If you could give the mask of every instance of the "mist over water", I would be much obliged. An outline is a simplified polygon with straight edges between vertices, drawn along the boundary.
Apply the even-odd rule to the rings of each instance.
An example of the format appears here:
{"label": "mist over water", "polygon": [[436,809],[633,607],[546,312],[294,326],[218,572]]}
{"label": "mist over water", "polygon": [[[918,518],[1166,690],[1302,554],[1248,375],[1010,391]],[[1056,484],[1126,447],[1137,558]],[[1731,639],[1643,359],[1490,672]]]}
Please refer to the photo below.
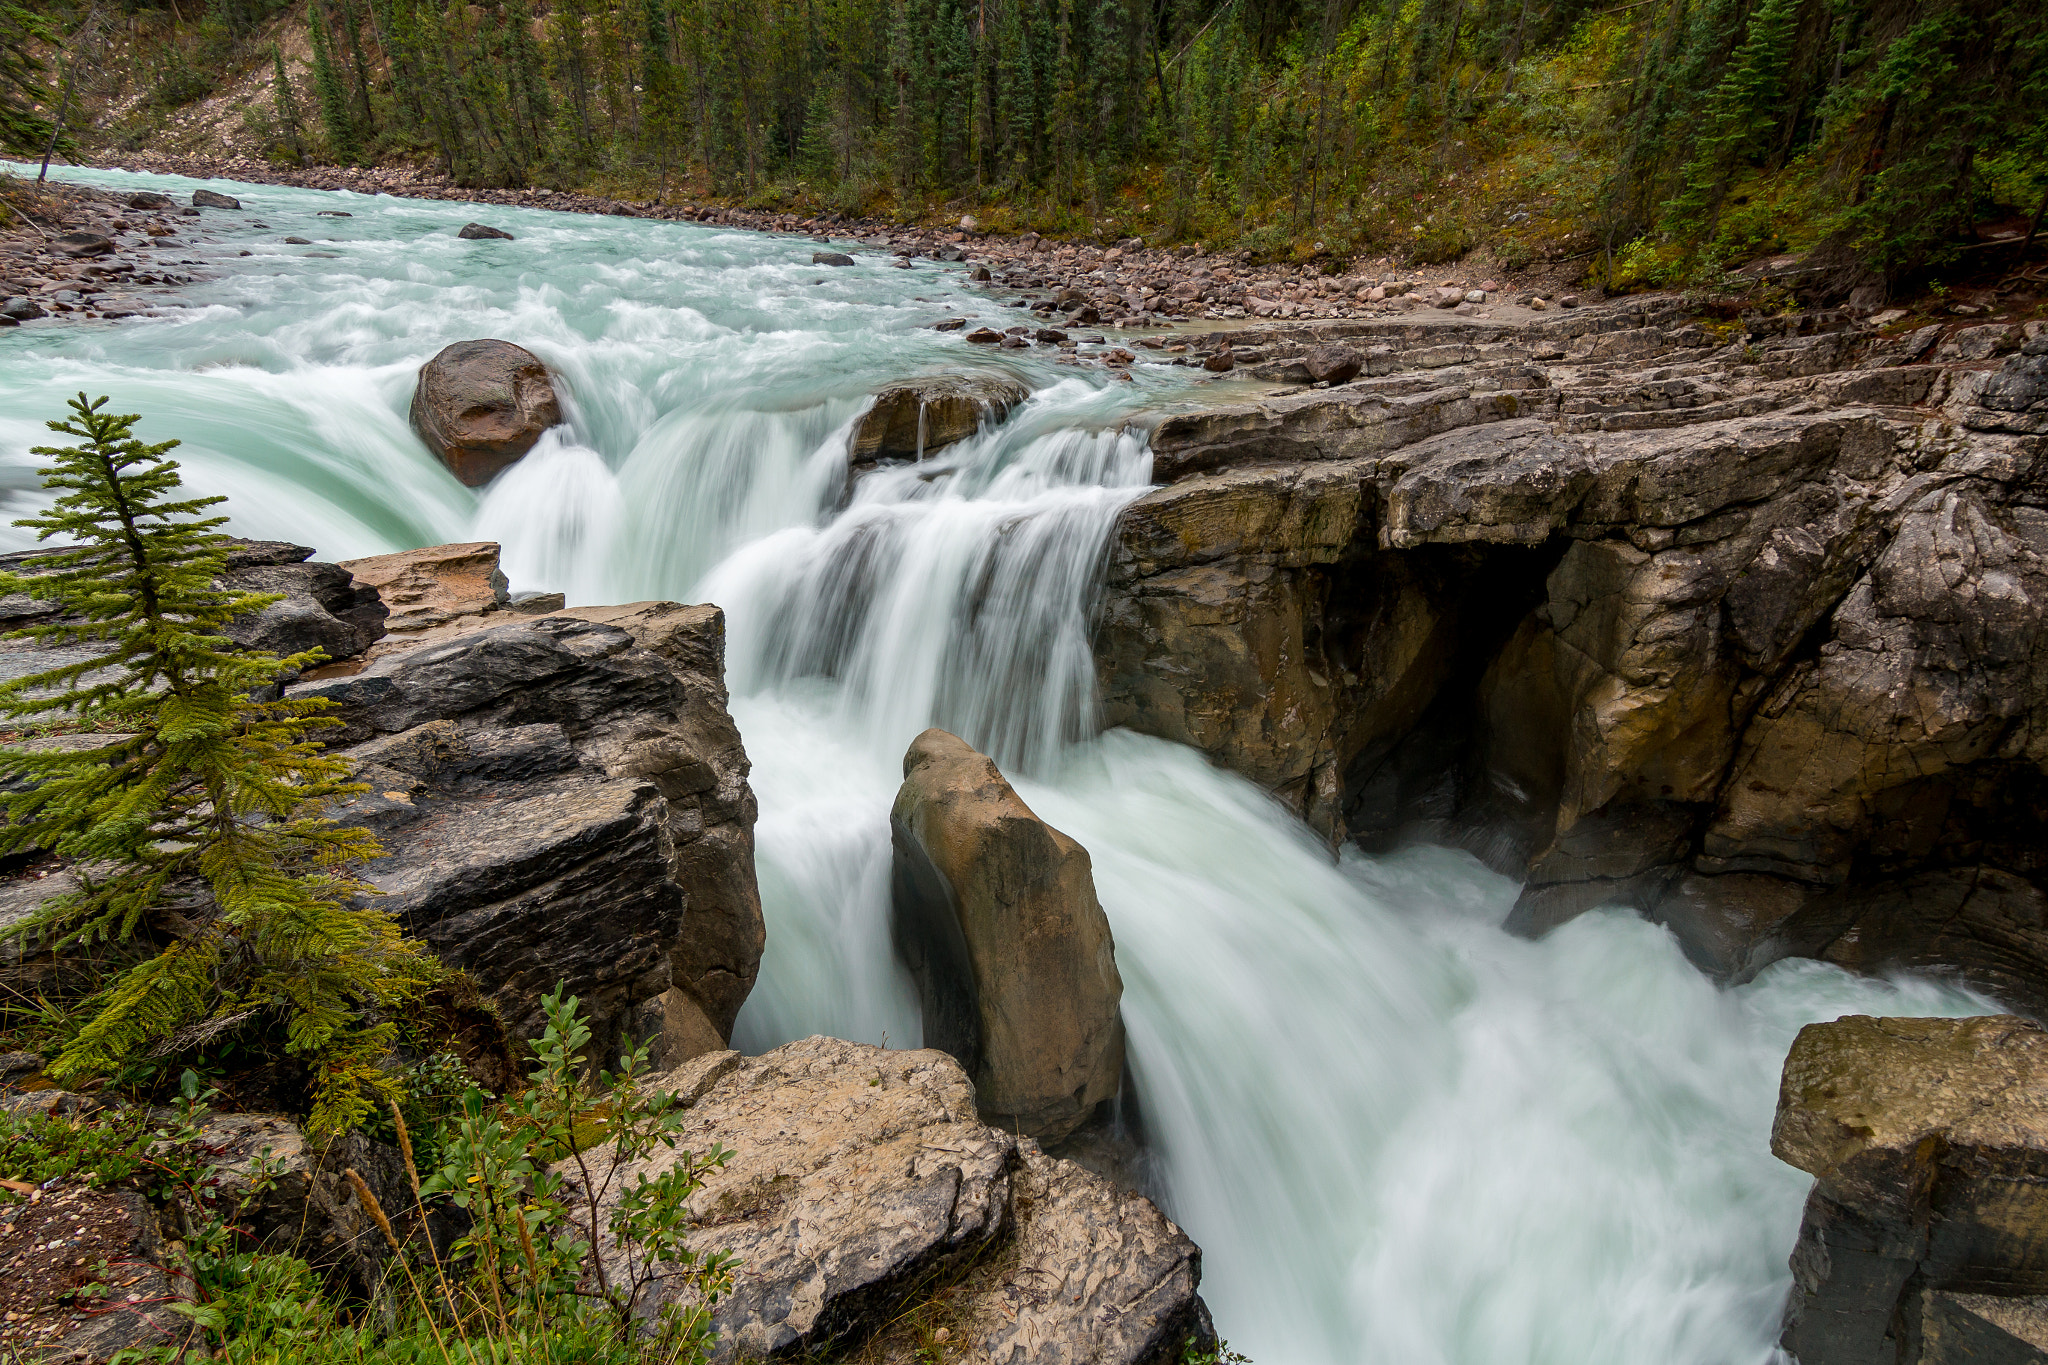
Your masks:
{"label": "mist over water", "polygon": [[[237,185],[244,213],[207,213],[200,241],[162,253],[232,271],[180,295],[191,306],[159,320],[0,331],[0,510],[9,522],[43,503],[28,448],[80,388],[144,415],[145,439],[179,436],[189,484],[229,495],[236,533],[308,543],[330,560],[447,541],[499,539],[514,588],[563,590],[573,604],[671,597],[727,609],[733,708],[752,759],[769,951],[734,1041],[751,1052],[818,1031],[902,1048],[920,1042],[915,995],[888,948],[888,814],[909,740],[937,723],[995,755],[1035,811],[1086,845],[1117,941],[1131,1064],[1162,1197],[1205,1252],[1205,1292],[1225,1336],[1263,1365],[1735,1365],[1769,1361],[1807,1178],[1768,1154],[1779,1062],[1801,1024],[1844,1014],[1976,1013],[1992,1005],[1936,981],[1864,981],[1818,963],[1783,962],[1739,990],[1719,990],[1688,966],[1667,932],[1620,911],[1589,914],[1534,944],[1499,931],[1517,888],[1463,854],[1435,849],[1335,860],[1263,794],[1177,745],[1096,728],[1086,618],[1115,514],[1150,482],[1150,457],[1129,415],[1185,395],[1191,372],[1153,366],[1127,386],[1012,353],[1000,359],[922,325],[986,305],[952,268],[811,267],[809,243],[692,226]],[[417,443],[405,418],[417,366],[446,343],[486,335],[528,346],[560,375],[568,422],[485,490],[465,490]],[[1010,370],[1037,390],[1009,421],[924,463],[845,482],[846,431],[878,384],[962,368]],[[92,184],[190,191],[178,178],[77,171]],[[462,242],[450,231],[472,217],[513,231],[514,242]]]}

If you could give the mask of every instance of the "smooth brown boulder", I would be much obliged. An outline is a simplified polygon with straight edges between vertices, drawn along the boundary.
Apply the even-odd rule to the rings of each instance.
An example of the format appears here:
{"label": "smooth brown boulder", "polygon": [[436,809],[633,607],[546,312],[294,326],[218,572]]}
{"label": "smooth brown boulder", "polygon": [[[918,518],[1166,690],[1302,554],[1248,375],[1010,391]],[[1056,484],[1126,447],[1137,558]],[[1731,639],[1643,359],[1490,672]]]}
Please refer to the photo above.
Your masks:
{"label": "smooth brown boulder", "polygon": [[882,390],[855,430],[850,458],[856,463],[883,458],[915,459],[974,435],[984,420],[1000,421],[1030,394],[1022,382],[998,375],[943,376],[904,384]]}
{"label": "smooth brown boulder", "polygon": [[213,208],[235,210],[242,208],[238,198],[205,189],[194,190],[190,201],[195,208]]}
{"label": "smooth brown boulder", "polygon": [[503,340],[487,339],[454,343],[421,367],[410,411],[411,422],[425,443],[465,485],[479,487],[529,451],[546,429],[562,421],[561,409],[547,367],[531,352]]}
{"label": "smooth brown boulder", "polygon": [[1304,356],[1303,363],[1310,380],[1319,383],[1342,384],[1356,377],[1364,369],[1365,357],[1353,348],[1339,345],[1312,347]]}
{"label": "smooth brown boulder", "polygon": [[890,814],[894,851],[892,932],[898,951],[919,981],[926,1043],[958,1058],[973,1078],[982,1114],[990,1123],[1049,1142],[1068,1135],[1120,1089],[1122,1070],[1121,986],[1110,928],[1096,896],[1088,851],[1034,815],[988,758],[945,730],[927,729],[905,754],[905,779]]}
{"label": "smooth brown boulder", "polygon": [[[2003,1015],[1961,1019],[1885,1019],[1855,1015],[1802,1028],[1785,1062],[1771,1150],[1782,1160],[1817,1177],[1790,1262],[1794,1276],[1781,1344],[1804,1365],[1917,1365],[2034,1360],[2023,1345],[2040,1321],[2038,1297],[2048,1293],[2048,1033],[2029,1020]],[[1970,1354],[1972,1342],[1996,1347],[1987,1354]]]}

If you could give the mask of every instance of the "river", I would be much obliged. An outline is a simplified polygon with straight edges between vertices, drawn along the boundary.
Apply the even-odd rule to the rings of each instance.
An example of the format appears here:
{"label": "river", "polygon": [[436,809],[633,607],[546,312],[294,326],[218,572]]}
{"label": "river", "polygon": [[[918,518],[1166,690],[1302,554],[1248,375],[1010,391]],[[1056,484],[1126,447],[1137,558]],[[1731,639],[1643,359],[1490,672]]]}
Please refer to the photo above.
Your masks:
{"label": "river", "polygon": [[[1205,1249],[1204,1293],[1231,1345],[1263,1365],[1741,1365],[1770,1360],[1807,1178],[1767,1151],[1779,1064],[1800,1025],[1841,1015],[1983,1013],[1988,1003],[1935,980],[1864,980],[1815,962],[1782,962],[1740,989],[1718,989],[1690,968],[1667,932],[1624,912],[1593,912],[1536,943],[1500,932],[1517,887],[1460,852],[1426,848],[1333,860],[1262,793],[1172,743],[1096,728],[1085,618],[1115,514],[1150,482],[1149,454],[1123,420],[1143,406],[1188,401],[1195,371],[1142,364],[1130,385],[1024,353],[989,354],[924,324],[991,305],[954,266],[815,268],[809,241],[682,224],[217,184],[244,202],[165,255],[216,269],[162,318],[0,330],[0,493],[9,521],[42,504],[30,447],[72,392],[108,393],[148,440],[179,436],[188,484],[228,495],[235,533],[312,544],[326,560],[451,541],[499,539],[514,588],[563,590],[574,604],[666,597],[720,603],[729,613],[733,708],[752,760],[769,950],[734,1041],[751,1052],[817,1031],[902,1048],[920,1041],[914,995],[887,947],[888,815],[907,743],[928,724],[949,727],[998,758],[1033,809],[1089,848],[1125,984],[1124,1010],[1152,1178],[1171,1213]],[[568,422],[486,489],[464,489],[417,442],[406,415],[417,366],[444,344],[496,336],[530,347],[558,373]],[[917,469],[883,470],[844,493],[845,431],[873,387],[908,375],[1004,367],[1036,390],[1011,421]],[[196,181],[109,171],[66,171],[68,180],[188,194]],[[516,241],[464,242],[451,233],[472,217],[510,230]]]}

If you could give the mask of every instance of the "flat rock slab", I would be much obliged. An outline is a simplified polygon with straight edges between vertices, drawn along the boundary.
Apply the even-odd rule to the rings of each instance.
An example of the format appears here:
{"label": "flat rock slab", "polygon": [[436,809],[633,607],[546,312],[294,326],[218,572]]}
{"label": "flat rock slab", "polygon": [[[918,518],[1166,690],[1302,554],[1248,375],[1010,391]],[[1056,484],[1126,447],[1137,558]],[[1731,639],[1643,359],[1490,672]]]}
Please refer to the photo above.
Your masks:
{"label": "flat rock slab", "polygon": [[[971,1262],[988,1267],[955,1312],[994,1361],[1121,1363],[1173,1358],[1185,1336],[1207,1320],[1196,1293],[1200,1252],[1154,1206],[976,1119],[972,1085],[952,1058],[930,1050],[895,1052],[820,1036],[746,1060],[731,1052],[706,1056],[655,1082],[691,1102],[681,1145],[696,1152],[720,1142],[736,1154],[693,1200],[695,1251],[731,1250],[742,1262],[732,1295],[716,1308],[719,1362],[804,1352],[880,1331],[901,1312],[907,1296]],[[620,1172],[628,1182],[664,1168],[658,1157]],[[607,1265],[624,1268],[618,1248],[606,1247]]]}

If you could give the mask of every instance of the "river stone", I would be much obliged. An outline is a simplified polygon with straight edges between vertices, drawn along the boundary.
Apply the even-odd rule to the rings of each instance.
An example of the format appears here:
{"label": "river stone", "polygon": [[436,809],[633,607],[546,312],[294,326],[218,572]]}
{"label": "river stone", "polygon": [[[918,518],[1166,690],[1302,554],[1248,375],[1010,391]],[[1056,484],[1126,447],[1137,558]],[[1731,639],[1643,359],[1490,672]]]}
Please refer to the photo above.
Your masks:
{"label": "river stone", "polygon": [[513,240],[513,234],[491,226],[471,222],[459,229],[457,235],[460,239],[471,240]]}
{"label": "river stone", "polygon": [[[476,979],[513,1031],[528,1037],[543,1025],[538,998],[562,981],[583,1000],[599,1048],[609,1053],[635,1039],[653,1037],[673,1060],[665,1030],[670,991],[681,990],[721,1039],[755,980],[763,937],[753,863],[754,800],[746,782],[747,759],[723,700],[723,618],[715,609],[651,603],[615,610],[626,626],[562,613],[439,636],[377,658],[358,673],[301,682],[289,695],[327,697],[343,725],[332,737],[371,788],[339,809],[338,818],[374,831],[388,853],[365,870],[408,931]],[[679,1052],[702,1051],[701,1027]]]}
{"label": "river stone", "polygon": [[[735,1154],[689,1203],[698,1225],[688,1238],[692,1251],[731,1250],[741,1261],[732,1295],[715,1307],[718,1363],[824,1351],[836,1341],[852,1345],[879,1331],[879,1360],[908,1364],[913,1357],[887,1331],[909,1295],[946,1294],[962,1359],[1130,1365],[1175,1359],[1186,1340],[1214,1341],[1198,1291],[1201,1252],[1154,1205],[975,1117],[975,1091],[955,1060],[935,1050],[893,1051],[816,1036],[746,1060],[731,1052],[708,1055],[650,1083],[689,1106],[681,1147],[700,1152],[717,1142]],[[608,1148],[591,1155],[593,1174],[619,1188],[672,1163],[667,1151],[624,1169],[607,1169]],[[609,1264],[620,1265],[617,1248],[602,1245]],[[567,1163],[557,1169],[574,1182],[581,1174]]]}
{"label": "river stone", "polygon": [[[2048,1033],[2029,1020],[2004,1015],[1964,1019],[1886,1019],[1852,1016],[1803,1028],[1786,1059],[1772,1141],[1774,1155],[1817,1176],[1791,1262],[1794,1280],[1782,1344],[1805,1365],[1870,1365],[1978,1358],[1955,1353],[1953,1335],[1987,1314],[1933,1301],[1945,1292],[2019,1299],[2048,1294]],[[1922,1319],[1929,1311],[1934,1338],[1953,1328],[1950,1344],[1921,1355]]]}
{"label": "river stone", "polygon": [[1087,850],[1034,815],[989,759],[946,731],[930,728],[914,741],[904,757],[905,780],[893,806],[892,937],[919,982],[927,1041],[959,1059],[972,1075],[983,1114],[991,1123],[1049,1142],[1068,1135],[1119,1090],[1122,1074],[1121,988],[1111,932],[1094,890]]}
{"label": "river stone", "polygon": [[191,196],[191,203],[194,208],[208,208],[238,210],[242,207],[237,198],[203,188],[194,191]]}
{"label": "river stone", "polygon": [[1027,387],[1016,379],[995,375],[946,376],[903,384],[880,391],[855,428],[849,459],[856,464],[879,459],[915,459],[974,435],[984,421],[999,422],[1030,395]]}
{"label": "river stone", "polygon": [[970,343],[977,344],[999,344],[1003,337],[1003,333],[987,327],[979,327],[966,334],[964,339]]}
{"label": "river stone", "polygon": [[846,267],[855,265],[857,261],[853,257],[844,253],[828,251],[818,251],[813,253],[812,264],[836,267]]}
{"label": "river stone", "polygon": [[505,341],[489,339],[454,343],[421,367],[410,411],[411,423],[426,444],[465,485],[479,487],[531,449],[545,430],[563,420],[548,368],[529,351]]}
{"label": "river stone", "polygon": [[1343,384],[1356,377],[1365,367],[1365,357],[1353,348],[1339,345],[1312,347],[1305,355],[1302,362],[1308,379],[1318,383]]}
{"label": "river stone", "polygon": [[104,235],[88,231],[75,231],[57,236],[51,244],[64,255],[74,257],[88,257],[102,255],[115,250],[115,243]]}
{"label": "river stone", "polygon": [[175,202],[170,195],[153,191],[139,191],[129,195],[125,201],[128,207],[140,210],[161,210],[175,207]]}

